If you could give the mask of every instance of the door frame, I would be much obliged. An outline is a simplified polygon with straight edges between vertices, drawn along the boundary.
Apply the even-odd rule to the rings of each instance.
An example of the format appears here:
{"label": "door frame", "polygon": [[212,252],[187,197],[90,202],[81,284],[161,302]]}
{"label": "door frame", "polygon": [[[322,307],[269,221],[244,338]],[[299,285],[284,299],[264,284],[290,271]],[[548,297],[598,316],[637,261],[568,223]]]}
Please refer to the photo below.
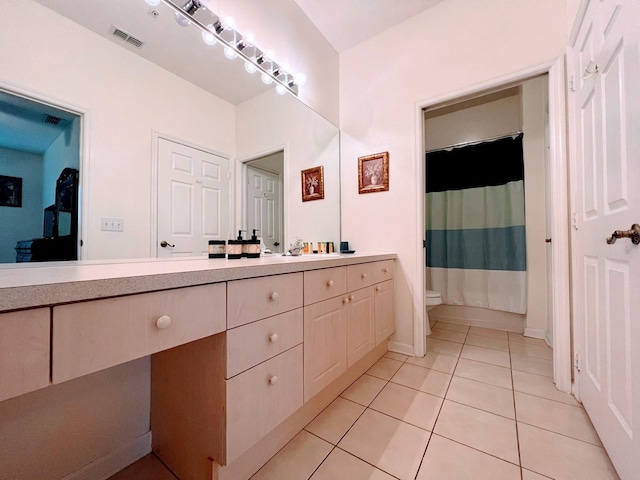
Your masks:
{"label": "door frame", "polygon": [[90,110],[44,94],[34,92],[15,85],[0,81],[0,90],[10,94],[67,111],[80,117],[80,132],[79,161],[78,165],[79,171],[78,212],[78,235],[76,248],[78,260],[88,259],[86,254],[87,248],[83,245],[89,240],[89,205],[90,179],[89,172],[91,117]]}
{"label": "door frame", "polygon": [[[475,85],[424,100],[415,104],[415,150],[417,154],[417,168],[416,183],[418,192],[423,192],[425,171],[424,160],[424,109],[447,103],[457,102],[472,96],[520,82],[542,74],[548,74],[549,98],[549,164],[551,168],[547,176],[551,203],[546,210],[554,215],[551,220],[552,254],[553,265],[549,277],[553,284],[553,329],[554,347],[553,352],[554,382],[560,391],[570,393],[572,385],[571,288],[570,280],[571,266],[570,260],[568,162],[566,137],[565,84],[565,57],[563,55],[555,59]],[[414,296],[414,355],[424,356],[426,349],[425,307],[424,303],[425,279],[424,271],[425,259],[425,250],[422,245],[424,239],[425,215],[424,200],[421,196],[417,211],[417,229],[415,241],[417,265],[415,283],[420,289]]]}
{"label": "door frame", "polygon": [[229,230],[231,234],[236,226],[233,224],[234,212],[234,166],[233,157],[225,153],[180,139],[167,134],[152,130],[151,180],[151,187],[150,244],[150,257],[158,258],[158,190],[159,139],[163,139],[227,159],[229,162]]}
{"label": "door frame", "polygon": [[289,218],[288,213],[289,204],[285,192],[285,186],[289,184],[290,173],[288,156],[289,148],[288,142],[238,159],[238,163],[240,171],[237,176],[236,191],[237,191],[236,200],[237,205],[236,212],[236,219],[237,231],[242,226],[246,227],[247,221],[245,208],[242,208],[246,200],[247,163],[279,152],[283,152],[283,162],[282,185],[280,191],[280,199],[282,206],[282,212],[281,223],[284,238],[281,243],[284,251],[286,252],[289,238],[288,231],[288,223],[285,219]]}

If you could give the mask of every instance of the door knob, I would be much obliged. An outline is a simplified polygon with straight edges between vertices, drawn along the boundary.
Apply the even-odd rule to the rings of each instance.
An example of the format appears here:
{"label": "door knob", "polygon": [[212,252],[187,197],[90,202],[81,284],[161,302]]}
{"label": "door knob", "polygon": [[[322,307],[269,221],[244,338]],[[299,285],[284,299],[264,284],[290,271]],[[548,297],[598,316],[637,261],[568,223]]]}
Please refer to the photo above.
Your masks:
{"label": "door knob", "polygon": [[175,247],[175,245],[170,244],[167,242],[163,240],[164,241],[161,241],[160,245],[162,248],[171,247]]}
{"label": "door knob", "polygon": [[277,247],[281,244],[277,241],[276,241],[273,243],[274,247]]}
{"label": "door knob", "polygon": [[622,238],[630,238],[631,242],[635,245],[640,244],[640,224],[633,224],[630,230],[625,231],[619,230],[614,231],[610,237],[606,239],[607,243],[611,245],[615,243],[617,239]]}

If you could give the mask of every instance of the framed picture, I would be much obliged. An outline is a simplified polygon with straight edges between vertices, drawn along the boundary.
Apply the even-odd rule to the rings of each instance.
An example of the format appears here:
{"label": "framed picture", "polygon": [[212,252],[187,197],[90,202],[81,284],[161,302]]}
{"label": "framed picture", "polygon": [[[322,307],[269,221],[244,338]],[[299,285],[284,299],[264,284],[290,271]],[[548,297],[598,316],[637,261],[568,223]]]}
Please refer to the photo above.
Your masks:
{"label": "framed picture", "polygon": [[324,199],[324,181],[323,166],[319,166],[304,170],[301,173],[302,187],[302,202]]}
{"label": "framed picture", "polygon": [[358,158],[358,168],[359,190],[360,194],[377,192],[389,190],[389,156],[388,152],[384,152],[361,157]]}
{"label": "framed picture", "polygon": [[0,207],[22,207],[22,178],[0,175]]}

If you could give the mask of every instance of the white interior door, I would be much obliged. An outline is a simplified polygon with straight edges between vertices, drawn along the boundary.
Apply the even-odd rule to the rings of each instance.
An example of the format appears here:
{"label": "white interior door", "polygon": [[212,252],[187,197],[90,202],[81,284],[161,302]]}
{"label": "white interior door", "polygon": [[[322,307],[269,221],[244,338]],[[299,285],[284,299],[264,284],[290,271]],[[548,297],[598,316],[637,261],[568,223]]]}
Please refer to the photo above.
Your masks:
{"label": "white interior door", "polygon": [[283,232],[281,217],[282,208],[281,203],[281,181],[278,175],[251,166],[247,168],[247,235],[250,235],[253,229],[257,229],[267,247],[274,252],[282,252]]}
{"label": "white interior door", "polygon": [[576,205],[578,215],[576,278],[577,299],[576,346],[579,356],[579,391],[580,397],[620,477],[626,480],[637,479],[640,471],[640,249],[628,239],[620,239],[610,246],[605,239],[615,230],[628,230],[633,223],[640,223],[640,8],[637,1],[591,1],[573,50],[575,94],[573,111],[577,149],[575,155],[578,178]]}
{"label": "white interior door", "polygon": [[229,199],[230,195],[229,178],[229,159],[164,139],[158,138],[158,217],[157,231],[158,247],[158,257],[195,256],[208,255],[208,240],[225,240],[229,238]]}

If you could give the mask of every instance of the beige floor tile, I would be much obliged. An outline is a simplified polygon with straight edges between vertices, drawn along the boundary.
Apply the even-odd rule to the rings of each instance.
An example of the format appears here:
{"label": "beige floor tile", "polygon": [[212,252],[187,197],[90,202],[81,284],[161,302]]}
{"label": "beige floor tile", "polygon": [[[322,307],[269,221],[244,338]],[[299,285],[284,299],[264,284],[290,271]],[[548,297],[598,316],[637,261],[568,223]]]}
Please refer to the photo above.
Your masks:
{"label": "beige floor tile", "polygon": [[314,474],[310,480],[338,480],[342,479],[357,480],[394,480],[394,478],[386,473],[381,471],[346,452],[338,448],[335,448]]}
{"label": "beige floor tile", "polygon": [[465,343],[466,333],[453,331],[452,330],[442,329],[436,327],[431,331],[431,334],[427,337],[437,339],[450,341],[458,343]]}
{"label": "beige floor tile", "polygon": [[471,326],[468,333],[470,334],[483,336],[497,339],[501,339],[508,340],[508,332],[506,331],[494,329],[479,327]]}
{"label": "beige floor tile", "polygon": [[334,446],[304,430],[295,437],[253,476],[251,480],[295,480],[308,479],[316,469],[329,454]]}
{"label": "beige floor tile", "polygon": [[443,329],[448,330],[459,332],[466,333],[468,332],[470,327],[467,325],[453,323],[445,322],[437,322],[435,326],[433,328]]}
{"label": "beige floor tile", "polygon": [[530,337],[526,337],[522,334],[512,332],[508,332],[509,340],[510,343],[524,343],[536,346],[547,346],[545,340],[537,338]]}
{"label": "beige floor tile", "polygon": [[427,337],[426,342],[426,352],[435,352],[455,356],[459,356],[463,346],[462,344],[439,339],[431,338]]}
{"label": "beige floor tile", "polygon": [[108,479],[109,480],[178,480],[165,465],[153,454],[148,454],[128,467]]}
{"label": "beige floor tile", "polygon": [[368,406],[384,387],[387,382],[376,377],[364,374],[340,395],[342,397],[365,406]]}
{"label": "beige floor tile", "polygon": [[439,397],[418,391],[414,389],[390,382],[385,387],[370,406],[370,408],[421,428],[431,431],[434,425],[441,407],[443,399]]}
{"label": "beige floor tile", "polygon": [[549,399],[576,406],[580,406],[580,404],[572,395],[561,392],[556,388],[552,378],[545,376],[530,373],[516,370],[512,370],[512,375],[514,386],[514,390],[525,393]]}
{"label": "beige floor tile", "polygon": [[587,415],[584,408],[570,405],[523,393],[515,392],[517,421],[548,430],[596,445],[601,446],[600,440]]}
{"label": "beige floor tile", "polygon": [[518,464],[519,460],[515,421],[468,406],[445,400],[433,432],[437,434],[497,457],[512,463]]}
{"label": "beige floor tile", "polygon": [[473,334],[468,334],[466,339],[465,344],[470,345],[507,352],[509,351],[509,343],[507,339],[497,338],[490,337]]}
{"label": "beige floor tile", "polygon": [[514,403],[512,390],[487,384],[464,378],[454,376],[451,382],[446,395],[447,399],[512,419],[515,419]]}
{"label": "beige floor tile", "polygon": [[604,449],[600,447],[518,422],[518,430],[522,467],[555,479],[570,480],[617,480],[618,477]]}
{"label": "beige floor tile", "polygon": [[522,469],[522,480],[547,480],[551,477],[547,477],[534,472],[524,469]]}
{"label": "beige floor tile", "polygon": [[511,353],[526,356],[534,357],[549,360],[553,360],[553,353],[551,348],[547,346],[538,346],[525,343],[511,343],[510,348]]}
{"label": "beige floor tile", "polygon": [[437,435],[433,435],[430,441],[416,480],[441,480],[445,479],[466,480],[520,480],[520,468],[516,465],[504,461]]}
{"label": "beige floor tile", "polygon": [[403,362],[402,362],[388,358],[382,357],[369,369],[366,373],[384,380],[389,380],[398,370],[402,366]]}
{"label": "beige floor tile", "polygon": [[553,377],[553,363],[551,360],[547,360],[534,357],[525,356],[513,353],[511,355],[511,363],[512,369],[546,376]]}
{"label": "beige floor tile", "polygon": [[308,431],[335,445],[355,422],[364,411],[365,407],[359,404],[352,402],[341,397],[339,397],[322,412],[309,424],[304,428]]}
{"label": "beige floor tile", "polygon": [[470,345],[465,345],[461,353],[461,358],[472,360],[504,367],[510,367],[509,353]]}
{"label": "beige floor tile", "polygon": [[394,352],[388,351],[384,356],[385,358],[389,358],[394,360],[401,361],[403,362],[409,358],[409,356],[401,354]]}
{"label": "beige floor tile", "polygon": [[405,364],[398,371],[390,381],[395,383],[441,397],[445,396],[451,377],[451,375],[442,372],[413,365]]}
{"label": "beige floor tile", "polygon": [[512,389],[511,369],[467,359],[460,358],[454,372],[454,376],[462,377],[497,386]]}
{"label": "beige floor tile", "polygon": [[417,472],[430,435],[427,431],[400,421],[368,408],[339,444],[340,448],[386,472],[401,479],[414,479]]}
{"label": "beige floor tile", "polygon": [[424,357],[411,357],[407,359],[406,363],[420,366],[451,374],[455,370],[458,357],[434,352],[427,352]]}

